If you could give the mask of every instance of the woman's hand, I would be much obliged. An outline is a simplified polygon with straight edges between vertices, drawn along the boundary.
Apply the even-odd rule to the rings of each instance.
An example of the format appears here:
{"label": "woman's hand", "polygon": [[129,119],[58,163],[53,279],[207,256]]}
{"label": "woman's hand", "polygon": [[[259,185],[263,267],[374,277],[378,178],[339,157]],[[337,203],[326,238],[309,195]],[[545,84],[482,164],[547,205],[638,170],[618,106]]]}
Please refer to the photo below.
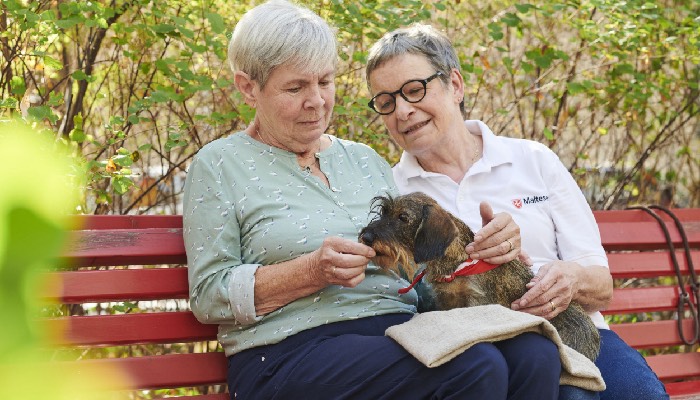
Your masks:
{"label": "woman's hand", "polygon": [[607,307],[612,298],[613,282],[608,267],[592,265],[584,267],[577,263],[557,260],[543,265],[535,276],[526,286],[528,290],[522,297],[511,304],[513,310],[521,311],[551,319],[566,309],[573,300],[582,306],[585,311],[590,312],[598,311]]}
{"label": "woman's hand", "polygon": [[347,287],[356,287],[365,277],[365,271],[370,259],[376,255],[375,251],[370,247],[358,242],[338,237],[330,237],[325,239],[323,243],[319,249],[312,253],[309,262],[309,268],[311,276],[316,280],[323,283],[324,286],[331,285],[339,285]]}
{"label": "woman's hand", "polygon": [[365,271],[370,259],[376,255],[373,249],[363,244],[338,237],[330,237],[325,239],[320,248],[312,252],[291,260],[276,264],[262,266],[257,269],[255,276],[254,302],[257,315],[264,315],[278,309],[291,302],[316,292],[330,285],[340,285],[348,287],[356,287],[365,277]]}
{"label": "woman's hand", "polygon": [[[521,239],[519,226],[515,223],[510,214],[506,213],[502,213],[494,214],[490,205],[486,201],[480,204],[480,212],[482,219],[482,229],[475,233],[474,241],[467,246],[466,250],[472,259],[480,259],[492,264],[502,264],[516,259],[521,254]],[[532,263],[524,252],[521,257],[522,261],[529,265]]]}
{"label": "woman's hand", "polygon": [[613,281],[608,268],[600,265],[590,265],[584,267],[577,263],[569,261],[553,261],[542,266],[535,276],[526,286],[528,290],[521,298],[513,302],[510,308],[550,319],[554,318],[567,308],[572,301],[577,302],[587,312],[593,312],[602,310],[608,307],[612,299]]}
{"label": "woman's hand", "polygon": [[540,316],[550,320],[566,309],[569,305],[577,292],[578,278],[578,272],[583,268],[578,263],[562,261],[555,261],[544,265],[540,268],[538,272],[526,286],[528,290],[521,298],[512,303],[511,308],[514,310],[521,311]]}

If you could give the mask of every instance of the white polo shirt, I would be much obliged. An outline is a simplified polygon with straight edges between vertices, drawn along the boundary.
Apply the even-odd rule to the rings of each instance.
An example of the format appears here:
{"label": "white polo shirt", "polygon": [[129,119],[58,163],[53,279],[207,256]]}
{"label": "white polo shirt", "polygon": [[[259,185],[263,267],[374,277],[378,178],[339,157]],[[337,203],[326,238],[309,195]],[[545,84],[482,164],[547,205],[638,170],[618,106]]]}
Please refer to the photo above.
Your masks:
{"label": "white polo shirt", "polygon": [[[544,264],[557,259],[575,262],[583,266],[596,265],[608,266],[607,258],[601,243],[600,234],[592,212],[581,190],[555,153],[540,143],[534,141],[496,136],[482,121],[469,120],[464,122],[470,132],[483,137],[483,157],[472,166],[459,184],[451,180],[447,175],[424,171],[414,156],[404,152],[392,171],[400,193],[406,193],[420,191],[432,196],[439,204],[469,225],[474,232],[481,228],[481,218],[479,212],[479,202],[486,201],[491,205],[495,213],[508,212],[520,227],[523,248],[532,259],[534,273]],[[590,315],[598,328],[608,328],[601,314],[597,312]]]}

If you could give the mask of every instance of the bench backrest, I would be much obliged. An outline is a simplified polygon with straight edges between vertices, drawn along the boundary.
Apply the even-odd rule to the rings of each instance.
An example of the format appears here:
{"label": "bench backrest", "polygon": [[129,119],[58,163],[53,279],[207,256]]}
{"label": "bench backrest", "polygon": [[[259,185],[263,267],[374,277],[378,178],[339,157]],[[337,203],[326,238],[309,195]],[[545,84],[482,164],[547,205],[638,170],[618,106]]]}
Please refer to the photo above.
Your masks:
{"label": "bench backrest", "polygon": [[[216,344],[216,326],[199,324],[186,306],[188,292],[186,260],[182,236],[182,220],[180,216],[82,216],[78,218],[80,228],[73,231],[63,257],[69,270],[53,273],[52,278],[63,282],[61,294],[49,295],[65,305],[68,316],[48,319],[46,323],[54,328],[68,324],[64,344],[88,349],[112,346],[127,346],[132,357],[80,361],[85,368],[90,368],[91,363],[111,363],[122,366],[130,373],[136,389],[167,389],[167,395],[205,393],[197,399],[225,399],[226,360]],[[640,210],[595,212],[604,245],[609,254],[611,270],[619,285],[615,290],[613,302],[605,314],[618,316],[622,323],[613,325],[613,329],[636,349],[666,349],[683,344],[674,318],[679,292],[663,231],[654,219]],[[687,380],[700,377],[700,353],[693,352],[697,346],[680,346],[671,354],[647,355],[647,360],[672,393],[700,392],[700,385]],[[673,209],[684,225],[691,248],[693,264],[700,269],[700,209]],[[668,224],[683,275],[689,275],[681,238],[670,219]],[[683,320],[686,337],[693,337],[693,319]],[[666,277],[663,284],[649,278]],[[104,303],[117,303],[118,307],[108,308]],[[659,312],[650,318],[648,312]]]}
{"label": "bench backrest", "polygon": [[[677,313],[680,290],[666,237],[658,221],[642,210],[626,210],[622,211],[598,211],[594,212],[608,256],[612,274],[616,281],[613,300],[609,307],[603,314],[615,317],[620,323],[611,324],[611,328],[632,346],[645,352],[647,361],[657,374],[666,384],[669,394],[678,396],[691,393],[700,394],[700,381],[692,381],[700,378],[700,356],[697,345],[685,346],[679,333]],[[700,209],[672,209],[673,213],[681,220],[689,244],[692,265],[700,272]],[[672,219],[657,209],[657,214],[664,220],[674,248],[676,257],[690,302],[698,304],[690,287],[691,280],[684,245]],[[681,320],[685,339],[693,338],[697,332],[697,320],[690,316],[685,306]]]}

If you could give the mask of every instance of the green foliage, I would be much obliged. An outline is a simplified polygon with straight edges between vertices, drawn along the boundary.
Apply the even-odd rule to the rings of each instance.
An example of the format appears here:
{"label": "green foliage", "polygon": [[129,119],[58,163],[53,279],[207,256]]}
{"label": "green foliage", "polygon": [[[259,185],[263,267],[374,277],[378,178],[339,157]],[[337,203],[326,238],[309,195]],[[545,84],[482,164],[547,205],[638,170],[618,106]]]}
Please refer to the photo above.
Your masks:
{"label": "green foliage", "polygon": [[[387,31],[415,22],[431,23],[448,33],[459,53],[467,87],[468,117],[486,121],[498,134],[541,141],[557,152],[581,184],[594,207],[621,207],[632,202],[658,202],[657,193],[671,191],[678,206],[700,205],[697,137],[700,52],[698,22],[700,6],[697,1],[591,0],[576,2],[494,0],[487,2],[392,0],[338,1],[305,2],[336,28],[340,45],[336,105],[330,133],[369,144],[392,163],[398,160],[399,151],[386,133],[379,118],[365,106],[369,97],[364,78],[364,64],[370,45]],[[41,123],[67,142],[72,142],[76,153],[86,158],[89,174],[81,210],[88,213],[177,212],[181,177],[193,154],[207,142],[243,129],[255,115],[235,91],[226,60],[227,39],[236,22],[252,4],[220,0],[156,1],[134,0],[80,2],[74,0],[55,2],[0,0],[0,58],[7,67],[0,70],[0,117],[17,114]]]}
{"label": "green foliage", "polygon": [[[48,289],[41,277],[52,268],[63,243],[67,221],[67,209],[75,205],[76,190],[71,175],[76,168],[60,143],[52,142],[46,132],[38,133],[23,125],[6,121],[0,123],[0,169],[17,173],[0,175],[0,243],[0,399],[103,399],[102,392],[107,386],[99,373],[114,373],[114,371],[90,371],[87,376],[81,376],[69,365],[58,367],[47,360],[46,351],[51,343],[50,339],[59,333],[44,331],[37,322],[39,313],[43,306],[39,293]],[[116,389],[122,382],[118,373],[109,384]],[[43,172],[32,177],[34,167]],[[41,376],[42,384],[36,385],[36,376]]]}

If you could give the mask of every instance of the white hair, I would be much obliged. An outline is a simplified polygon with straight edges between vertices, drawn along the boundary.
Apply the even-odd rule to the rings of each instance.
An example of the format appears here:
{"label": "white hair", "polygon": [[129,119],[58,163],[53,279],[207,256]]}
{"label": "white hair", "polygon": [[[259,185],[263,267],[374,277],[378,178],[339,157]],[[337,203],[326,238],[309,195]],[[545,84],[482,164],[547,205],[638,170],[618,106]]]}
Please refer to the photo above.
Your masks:
{"label": "white hair", "polygon": [[228,48],[229,63],[233,71],[243,71],[264,87],[271,72],[277,67],[284,64],[305,72],[319,73],[330,66],[335,68],[338,62],[335,33],[325,20],[307,8],[282,0],[271,0],[246,12],[234,29]]}

